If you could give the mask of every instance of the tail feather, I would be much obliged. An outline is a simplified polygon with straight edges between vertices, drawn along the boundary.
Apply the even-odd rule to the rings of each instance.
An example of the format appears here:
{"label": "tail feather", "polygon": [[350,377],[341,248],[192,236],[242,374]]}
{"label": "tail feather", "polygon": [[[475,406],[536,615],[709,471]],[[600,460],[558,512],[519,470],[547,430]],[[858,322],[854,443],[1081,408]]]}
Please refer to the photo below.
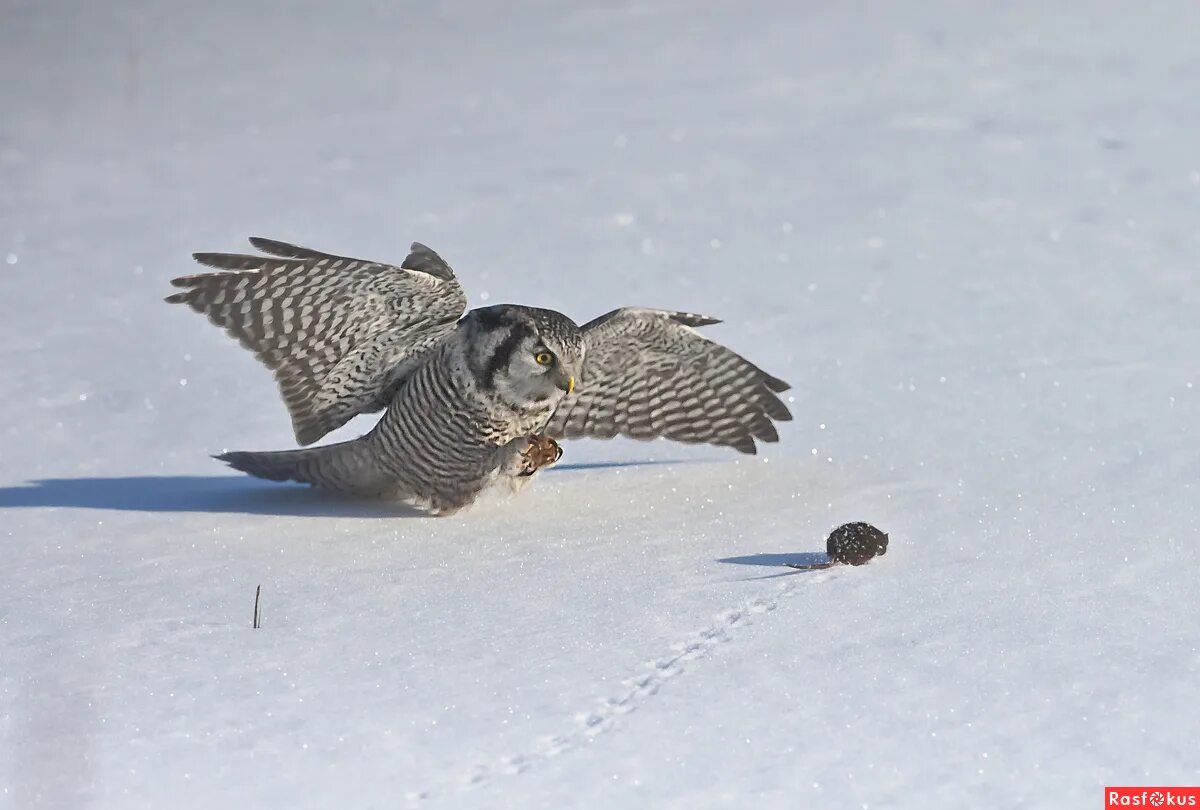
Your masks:
{"label": "tail feather", "polygon": [[259,478],[276,481],[295,481],[338,491],[362,495],[383,495],[391,488],[385,472],[377,465],[365,436],[352,441],[319,447],[294,450],[260,452],[232,451],[213,456],[235,469]]}
{"label": "tail feather", "polygon": [[298,476],[300,459],[295,458],[296,451],[271,452],[230,451],[212,457],[226,463],[234,469],[261,478],[274,481],[295,481],[309,483]]}

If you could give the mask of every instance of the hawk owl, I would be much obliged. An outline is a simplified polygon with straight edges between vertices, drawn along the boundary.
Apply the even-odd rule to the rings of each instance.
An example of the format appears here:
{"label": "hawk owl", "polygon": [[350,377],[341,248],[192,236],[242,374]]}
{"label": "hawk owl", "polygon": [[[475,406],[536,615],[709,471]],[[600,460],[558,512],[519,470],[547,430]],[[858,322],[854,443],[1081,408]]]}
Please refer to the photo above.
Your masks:
{"label": "hawk owl", "polygon": [[469,505],[493,485],[519,490],[562,455],[556,439],[624,436],[721,445],[754,454],[756,441],[777,442],[774,422],[792,418],[778,395],[790,387],[728,349],[701,336],[695,328],[719,322],[697,314],[642,308],[619,308],[580,327],[559,312],[516,305],[490,306],[466,312],[466,297],[450,266],[435,252],[417,242],[399,266],[329,254],[273,240],[252,237],[251,244],[265,255],[198,253],[193,258],[216,271],[177,278],[171,284],[183,289],[165,299],[205,314],[273,370],[300,445],[309,445],[360,413],[387,411],[373,429],[356,440],[323,446],[274,452],[230,452],[216,457],[236,469],[270,480],[291,480],[353,494],[388,498],[437,514],[449,514]]}

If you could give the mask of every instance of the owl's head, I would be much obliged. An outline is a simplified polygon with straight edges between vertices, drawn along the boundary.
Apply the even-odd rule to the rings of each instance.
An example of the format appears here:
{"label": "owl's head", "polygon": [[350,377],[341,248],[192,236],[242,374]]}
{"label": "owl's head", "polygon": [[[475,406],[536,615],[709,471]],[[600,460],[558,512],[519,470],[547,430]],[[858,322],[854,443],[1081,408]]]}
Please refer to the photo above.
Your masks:
{"label": "owl's head", "polygon": [[465,333],[467,361],[480,390],[494,392],[505,403],[518,408],[534,408],[554,405],[574,387],[582,368],[584,348],[582,332],[572,320],[555,311],[514,305],[499,305],[473,310],[463,320],[462,327]]}

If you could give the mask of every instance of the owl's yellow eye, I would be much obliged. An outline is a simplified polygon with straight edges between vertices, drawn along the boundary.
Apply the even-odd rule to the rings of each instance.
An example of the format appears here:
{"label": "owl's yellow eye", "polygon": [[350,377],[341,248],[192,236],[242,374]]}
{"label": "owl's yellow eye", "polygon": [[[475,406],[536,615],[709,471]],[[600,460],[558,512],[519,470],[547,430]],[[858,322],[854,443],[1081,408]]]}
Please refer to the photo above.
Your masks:
{"label": "owl's yellow eye", "polygon": [[553,362],[554,358],[551,353],[542,351],[536,354],[535,359],[536,362],[541,365],[549,365]]}

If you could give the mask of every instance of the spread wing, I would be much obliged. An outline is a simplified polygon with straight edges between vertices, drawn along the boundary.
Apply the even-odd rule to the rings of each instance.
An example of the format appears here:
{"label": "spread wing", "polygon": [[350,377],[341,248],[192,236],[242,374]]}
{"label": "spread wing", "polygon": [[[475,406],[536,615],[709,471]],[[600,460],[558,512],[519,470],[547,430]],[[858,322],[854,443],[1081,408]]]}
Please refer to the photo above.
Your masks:
{"label": "spread wing", "polygon": [[727,445],[750,455],[756,452],[755,439],[771,443],[779,440],[773,421],[789,421],[792,416],[777,394],[789,389],[788,384],[766,373],[732,351],[701,336],[693,327],[715,324],[718,320],[688,313],[624,307],[584,325],[585,359],[577,388],[560,403],[544,432],[554,438],[596,437],[611,438],[620,434],[641,440],[662,436],[682,442]]}
{"label": "spread wing", "polygon": [[267,239],[251,238],[250,243],[266,255],[194,253],[195,260],[218,271],[176,278],[170,283],[184,289],[166,298],[166,302],[186,304],[226,330],[273,371],[290,414],[298,443],[308,445],[358,414],[386,407],[388,393],[413,363],[408,362],[453,330],[466,307],[466,297],[450,266],[432,250],[416,242],[400,267],[330,254]]}

